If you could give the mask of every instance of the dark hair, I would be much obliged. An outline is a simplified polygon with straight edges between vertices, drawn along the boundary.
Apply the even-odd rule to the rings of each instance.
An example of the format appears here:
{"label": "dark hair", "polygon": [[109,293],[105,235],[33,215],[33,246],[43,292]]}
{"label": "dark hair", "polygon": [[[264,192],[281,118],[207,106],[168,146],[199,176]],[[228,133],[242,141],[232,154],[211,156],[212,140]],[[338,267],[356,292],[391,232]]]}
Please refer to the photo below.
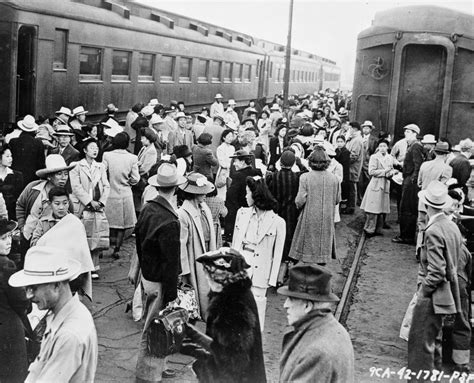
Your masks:
{"label": "dark hair", "polygon": [[154,143],[157,139],[158,136],[157,135],[153,129],[148,127],[144,127],[140,129],[141,135],[142,136],[146,138],[151,142],[149,143]]}
{"label": "dark hair", "polygon": [[48,194],[48,198],[51,203],[53,199],[55,197],[60,197],[65,196],[69,198],[69,195],[66,189],[63,187],[61,187],[55,186],[51,188]]}
{"label": "dark hair", "polygon": [[[288,131],[288,129],[286,125],[282,124],[279,125],[278,124],[275,130],[274,136],[276,137],[280,136],[279,135],[280,130],[284,128],[287,129],[287,133]],[[285,135],[286,137],[286,134]]]}
{"label": "dark hair", "polygon": [[351,127],[356,129],[359,130],[361,129],[360,125],[357,121],[353,121],[348,124],[351,126]]}
{"label": "dark hair", "polygon": [[342,135],[340,135],[336,137],[336,141],[340,139],[345,142],[346,142],[346,140],[344,136]]}
{"label": "dark hair", "polygon": [[129,146],[129,142],[130,140],[129,135],[125,132],[119,132],[112,140],[112,144],[114,149],[125,149]]}
{"label": "dark hair", "polygon": [[92,129],[97,125],[95,125],[91,123],[86,123],[86,125],[82,127],[83,132],[86,134],[87,134],[91,133]]}
{"label": "dark hair", "polygon": [[196,141],[202,145],[208,145],[212,144],[212,135],[209,133],[204,133],[206,132],[202,133],[201,134]]}
{"label": "dark hair", "polygon": [[378,139],[377,146],[377,147],[381,144],[383,143],[387,145],[388,148],[389,146],[389,144],[388,140],[384,139],[380,139],[379,141]]}
{"label": "dark hair", "polygon": [[84,159],[85,157],[85,151],[90,144],[95,143],[98,147],[98,141],[95,139],[91,137],[84,139],[80,144],[81,154]]}
{"label": "dark hair", "polygon": [[307,159],[308,160],[308,164],[312,170],[319,171],[325,170],[328,168],[331,161],[329,157],[327,155],[324,149],[320,146],[316,146]]}
{"label": "dark hair", "polygon": [[379,139],[383,139],[387,140],[390,135],[390,133],[389,132],[381,131],[379,134]]}
{"label": "dark hair", "polygon": [[462,196],[457,190],[451,189],[452,190],[448,190],[448,195],[453,199],[459,202],[460,201],[462,200]]}
{"label": "dark hair", "polygon": [[164,106],[162,104],[158,104],[154,106],[154,113],[158,115],[161,115],[164,109]]}
{"label": "dark hair", "polygon": [[267,186],[263,178],[255,179],[252,177],[246,177],[246,184],[249,188],[252,194],[252,197],[254,201],[254,205],[258,208],[265,211],[272,210],[277,207],[277,200],[273,196]]}
{"label": "dark hair", "polygon": [[261,115],[260,113],[260,118],[262,118],[262,115],[265,113],[267,116],[268,119],[270,117],[270,113],[266,110],[262,110]]}
{"label": "dark hair", "polygon": [[143,109],[144,105],[143,103],[139,102],[132,106],[131,110],[136,113],[138,113]]}
{"label": "dark hair", "polygon": [[222,134],[221,137],[220,142],[224,142],[224,141],[228,134],[233,133],[231,134],[235,134],[235,131],[234,130],[229,128],[230,129],[225,129]]}
{"label": "dark hair", "polygon": [[198,194],[194,194],[190,193],[178,188],[178,194],[180,198],[180,199],[185,200],[194,200]]}
{"label": "dark hair", "polygon": [[313,170],[318,171],[326,170],[329,167],[330,161],[323,161],[319,162],[308,162],[309,167]]}
{"label": "dark hair", "polygon": [[0,146],[0,156],[1,158],[6,151],[7,150],[11,150],[9,146],[7,145],[9,144],[5,144]]}

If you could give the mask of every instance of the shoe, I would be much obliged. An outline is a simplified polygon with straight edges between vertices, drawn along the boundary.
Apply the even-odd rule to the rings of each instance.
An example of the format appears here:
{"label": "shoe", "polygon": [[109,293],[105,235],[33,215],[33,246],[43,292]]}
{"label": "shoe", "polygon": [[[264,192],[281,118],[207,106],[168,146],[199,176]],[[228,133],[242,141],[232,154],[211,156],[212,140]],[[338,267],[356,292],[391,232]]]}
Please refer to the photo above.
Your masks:
{"label": "shoe", "polygon": [[167,369],[162,372],[162,378],[172,378],[176,377],[177,373],[177,371],[172,369]]}
{"label": "shoe", "polygon": [[116,248],[118,247],[114,248],[114,253],[113,251],[112,257],[115,259],[119,259],[120,257],[120,253],[119,255],[120,248]]}
{"label": "shoe", "polygon": [[91,276],[92,280],[96,280],[99,279],[99,274],[96,272],[91,272]]}
{"label": "shoe", "polygon": [[415,242],[404,238],[402,238],[399,236],[398,236],[394,238],[393,237],[392,242],[397,243],[413,245],[414,243]]}

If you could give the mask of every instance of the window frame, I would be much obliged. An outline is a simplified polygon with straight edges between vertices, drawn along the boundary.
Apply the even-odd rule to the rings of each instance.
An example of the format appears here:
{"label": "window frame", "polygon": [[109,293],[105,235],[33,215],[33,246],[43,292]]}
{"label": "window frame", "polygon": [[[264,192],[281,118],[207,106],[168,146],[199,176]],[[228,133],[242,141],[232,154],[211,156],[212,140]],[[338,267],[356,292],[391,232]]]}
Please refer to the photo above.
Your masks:
{"label": "window frame", "polygon": [[[224,61],[222,67],[222,82],[227,83],[232,83],[233,77],[233,63],[229,61]],[[227,72],[226,74],[227,68],[227,64],[229,69],[228,73]],[[228,77],[227,77],[224,75],[228,74]]]}
{"label": "window frame", "polygon": [[[138,51],[138,74],[137,81],[142,83],[146,82],[150,82],[150,83],[155,81],[155,74],[156,58],[156,54],[154,53]],[[141,66],[141,57],[145,55],[150,56],[151,56],[152,60],[151,65],[151,77],[150,75],[146,75],[140,74]]]}
{"label": "window frame", "polygon": [[[111,82],[130,82],[131,80],[131,70],[132,58],[133,52],[131,51],[120,49],[112,49],[111,60],[112,60],[111,73]],[[125,75],[121,74],[114,74],[114,53],[117,52],[126,53],[128,57],[128,74]]]}
{"label": "window frame", "polygon": [[[176,71],[176,56],[162,54],[160,58],[160,67],[159,65],[160,71],[160,82],[163,83],[172,83],[175,81]],[[162,65],[163,57],[171,58],[171,76],[165,75],[163,75],[162,68],[161,63]]]}
{"label": "window frame", "polygon": [[[222,81],[222,69],[223,65],[221,64],[224,62],[217,60],[212,60],[211,63],[210,75],[211,83],[221,83]],[[214,70],[213,65],[216,64],[218,65],[218,76],[220,77],[214,77],[213,68]]]}
{"label": "window frame", "polygon": [[[197,64],[197,82],[200,83],[207,83],[209,82],[210,74],[210,61],[209,59],[205,59],[199,58]],[[201,72],[200,74],[201,64],[203,61],[205,64],[205,76],[200,76]]]}
{"label": "window frame", "polygon": [[[251,83],[252,77],[252,65],[250,64],[244,64],[243,78],[243,82],[246,83]],[[248,76],[247,78],[246,73],[248,70]]]}
{"label": "window frame", "polygon": [[[193,61],[192,57],[182,56],[180,56],[179,59],[179,66],[178,81],[181,83],[191,83],[192,77],[192,69]],[[188,66],[188,75],[190,76],[181,76],[181,60],[188,60],[189,65]]]}
{"label": "window frame", "polygon": [[[55,35],[53,51],[53,71],[66,71],[67,69],[68,50],[69,34],[69,30],[67,29],[59,28],[55,28]],[[57,39],[57,31],[64,32],[65,39],[64,37],[64,43],[62,47],[63,62],[56,61],[56,49],[58,40]],[[58,64],[62,64],[63,66],[62,67],[57,65]]]}
{"label": "window frame", "polygon": [[[80,45],[79,54],[79,81],[82,82],[102,82],[103,80],[102,78],[103,74],[103,65],[104,49],[101,47],[94,46],[90,45]],[[82,53],[81,52],[82,48],[98,50],[97,51],[99,54],[100,61],[99,64],[99,73],[97,74],[85,74],[81,73],[81,57]]]}
{"label": "window frame", "polygon": [[234,63],[233,68],[234,81],[237,83],[242,83],[243,81],[243,68],[244,64],[240,63]]}

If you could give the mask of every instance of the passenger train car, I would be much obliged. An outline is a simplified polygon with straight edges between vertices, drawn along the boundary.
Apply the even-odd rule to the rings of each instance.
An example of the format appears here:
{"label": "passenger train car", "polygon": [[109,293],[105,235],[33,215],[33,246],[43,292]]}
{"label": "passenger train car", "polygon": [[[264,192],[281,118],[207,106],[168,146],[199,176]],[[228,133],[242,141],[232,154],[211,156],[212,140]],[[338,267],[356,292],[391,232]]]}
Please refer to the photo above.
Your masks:
{"label": "passenger train car", "polygon": [[[126,0],[5,0],[0,3],[0,95],[0,123],[10,124],[25,114],[51,114],[62,105],[72,107],[83,104],[93,119],[103,114],[105,105],[113,102],[123,114],[136,102],[156,98],[167,104],[170,100],[183,101],[192,112],[212,103],[215,93],[222,93],[226,99],[234,98],[240,106],[246,105],[251,98],[271,98],[282,91],[285,47],[241,33]],[[333,61],[311,54],[294,50],[292,56],[290,93],[305,93],[322,89],[339,87],[339,69]]]}
{"label": "passenger train car", "polygon": [[370,120],[381,130],[391,132],[397,139],[403,136],[403,127],[411,122],[419,125],[422,134],[433,134],[437,137],[446,138],[453,143],[472,135],[474,116],[474,16],[434,6],[409,6],[377,13],[371,27],[361,32],[358,37],[358,41],[355,74],[352,98],[352,118],[358,121]]}

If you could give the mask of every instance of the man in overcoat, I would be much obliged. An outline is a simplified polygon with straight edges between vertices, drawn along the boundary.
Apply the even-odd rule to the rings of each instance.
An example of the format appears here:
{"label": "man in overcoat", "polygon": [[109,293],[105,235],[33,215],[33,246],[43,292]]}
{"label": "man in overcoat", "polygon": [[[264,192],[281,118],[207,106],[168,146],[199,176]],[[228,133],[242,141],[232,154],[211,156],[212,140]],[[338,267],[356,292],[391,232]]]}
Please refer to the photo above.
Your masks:
{"label": "man in overcoat", "polygon": [[407,153],[403,165],[403,174],[402,193],[399,212],[400,212],[400,235],[392,239],[392,241],[398,243],[411,244],[415,244],[415,237],[418,212],[418,176],[419,170],[423,161],[423,148],[417,137],[420,133],[420,128],[414,124],[410,124],[404,127],[405,135],[408,145]]}
{"label": "man in overcoat", "polygon": [[331,292],[331,272],[324,267],[315,265],[297,265],[290,269],[288,285],[278,289],[278,293],[287,297],[284,306],[287,312],[288,323],[295,329],[284,336],[280,365],[280,382],[354,383],[354,352],[349,334],[341,324],[334,318],[331,309],[333,303],[339,301],[338,297]]}
{"label": "man in overcoat", "polygon": [[[461,312],[461,305],[457,269],[458,260],[462,249],[462,236],[456,224],[444,213],[443,209],[452,206],[452,201],[448,194],[447,186],[436,180],[430,183],[427,188],[418,193],[421,202],[427,206],[427,215],[429,219],[423,235],[423,240],[420,253],[417,300],[414,310],[408,341],[408,368],[412,371],[442,369],[441,346],[443,320],[446,315]],[[430,380],[421,378],[417,382],[427,382]]]}
{"label": "man in overcoat", "polygon": [[178,275],[180,274],[180,225],[177,213],[171,202],[177,186],[187,181],[185,178],[178,175],[176,166],[169,163],[163,163],[158,169],[157,174],[149,178],[148,183],[156,188],[159,194],[156,198],[147,202],[141,212],[135,229],[137,253],[142,273],[141,285],[145,295],[145,323],[140,342],[139,353],[136,369],[137,382],[161,381],[163,375],[168,378],[173,375],[173,370],[166,370],[166,358],[159,358],[152,355],[148,352],[147,337],[147,331],[151,323],[168,302],[173,301],[177,296]]}
{"label": "man in overcoat", "polygon": [[354,214],[357,195],[357,186],[362,169],[362,165],[364,157],[364,145],[361,134],[359,122],[350,122],[350,136],[347,141],[346,146],[350,153],[350,163],[348,189],[348,197],[347,208],[342,212],[345,214]]}

